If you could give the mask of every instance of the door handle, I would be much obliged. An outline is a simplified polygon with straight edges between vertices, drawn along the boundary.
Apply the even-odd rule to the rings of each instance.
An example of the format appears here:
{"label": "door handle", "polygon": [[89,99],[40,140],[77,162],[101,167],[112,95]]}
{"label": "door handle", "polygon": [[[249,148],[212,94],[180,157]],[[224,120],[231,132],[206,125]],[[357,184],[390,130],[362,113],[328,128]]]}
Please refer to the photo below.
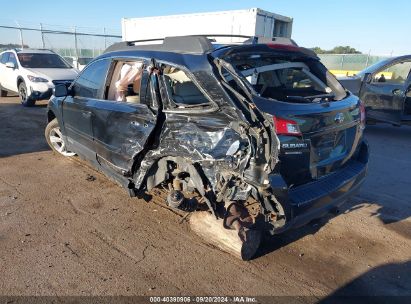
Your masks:
{"label": "door handle", "polygon": [[403,93],[404,92],[400,89],[394,89],[393,91],[392,89],[392,94],[395,95],[402,95]]}
{"label": "door handle", "polygon": [[91,116],[91,112],[82,112],[82,116],[85,118],[90,118]]}

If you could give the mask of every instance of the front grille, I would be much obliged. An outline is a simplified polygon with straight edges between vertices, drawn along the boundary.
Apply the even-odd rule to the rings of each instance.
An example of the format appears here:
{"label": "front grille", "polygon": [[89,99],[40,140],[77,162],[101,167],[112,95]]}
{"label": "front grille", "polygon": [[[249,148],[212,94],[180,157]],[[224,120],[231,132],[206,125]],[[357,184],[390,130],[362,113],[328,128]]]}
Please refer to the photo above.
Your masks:
{"label": "front grille", "polygon": [[62,84],[70,84],[74,81],[72,80],[54,80],[51,82],[55,85]]}

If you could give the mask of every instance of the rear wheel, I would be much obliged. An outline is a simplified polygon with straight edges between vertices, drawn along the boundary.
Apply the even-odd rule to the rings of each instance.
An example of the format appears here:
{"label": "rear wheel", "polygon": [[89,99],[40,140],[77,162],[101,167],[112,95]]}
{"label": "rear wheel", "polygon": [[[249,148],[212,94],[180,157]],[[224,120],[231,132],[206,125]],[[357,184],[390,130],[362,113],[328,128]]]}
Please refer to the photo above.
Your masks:
{"label": "rear wheel", "polygon": [[69,157],[73,156],[76,154],[72,152],[67,150],[65,141],[63,137],[61,132],[60,127],[56,118],[54,118],[47,126],[45,130],[45,135],[47,142],[54,152],[55,152],[64,156]]}
{"label": "rear wheel", "polygon": [[35,100],[34,100],[28,96],[27,88],[25,83],[23,82],[21,82],[18,87],[18,90],[22,105],[25,106],[34,106],[35,102]]}

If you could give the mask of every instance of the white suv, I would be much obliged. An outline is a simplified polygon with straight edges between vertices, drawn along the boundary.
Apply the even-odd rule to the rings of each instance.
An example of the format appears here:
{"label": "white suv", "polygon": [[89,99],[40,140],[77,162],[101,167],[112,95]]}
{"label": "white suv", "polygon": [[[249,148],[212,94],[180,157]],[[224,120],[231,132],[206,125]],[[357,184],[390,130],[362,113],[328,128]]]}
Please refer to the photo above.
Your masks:
{"label": "white suv", "polygon": [[78,76],[78,70],[69,65],[57,54],[49,50],[42,50],[26,49],[22,50],[14,49],[0,53],[0,97],[6,97],[8,92],[13,92],[18,93],[24,106],[31,106],[35,104],[36,100],[47,99],[52,95],[54,86],[63,83],[70,83]]}
{"label": "white suv", "polygon": [[90,63],[93,59],[93,57],[81,57],[67,56],[62,57],[72,66],[76,68],[80,71],[82,71],[88,63]]}

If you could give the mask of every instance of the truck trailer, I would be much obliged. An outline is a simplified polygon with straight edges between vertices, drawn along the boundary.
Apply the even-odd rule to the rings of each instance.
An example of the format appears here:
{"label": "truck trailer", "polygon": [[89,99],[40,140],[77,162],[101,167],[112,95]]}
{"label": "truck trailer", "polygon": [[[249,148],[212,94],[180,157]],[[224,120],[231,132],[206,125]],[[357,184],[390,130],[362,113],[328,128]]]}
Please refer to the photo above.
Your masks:
{"label": "truck trailer", "polygon": [[[277,37],[291,38],[293,21],[292,18],[273,13],[257,8],[250,8],[252,9],[201,13],[186,14],[163,16],[136,18],[122,18],[122,37],[123,41],[130,41],[156,39],[172,36],[197,35],[210,35],[214,34],[232,36],[240,35],[244,36]],[[234,42],[235,37],[219,37],[217,41],[222,42]]]}

